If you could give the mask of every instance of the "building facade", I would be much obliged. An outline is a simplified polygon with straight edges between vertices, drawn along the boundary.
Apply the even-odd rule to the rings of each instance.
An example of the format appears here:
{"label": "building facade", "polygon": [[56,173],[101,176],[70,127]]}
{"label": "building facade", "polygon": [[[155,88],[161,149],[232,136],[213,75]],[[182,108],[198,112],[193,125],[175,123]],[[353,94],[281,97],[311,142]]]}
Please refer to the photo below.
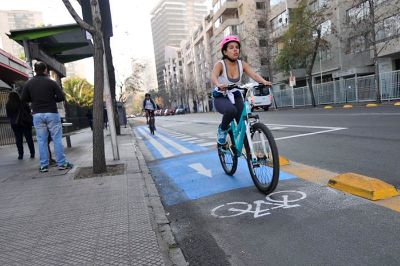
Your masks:
{"label": "building facade", "polygon": [[23,48],[16,42],[8,38],[7,34],[11,30],[30,28],[37,27],[43,25],[42,13],[38,11],[18,10],[0,10],[0,48],[10,53],[15,57],[22,58],[24,54]]}
{"label": "building facade", "polygon": [[168,59],[165,55],[165,47],[170,46],[175,47],[179,47],[181,41],[189,37],[191,31],[195,28],[197,24],[201,22],[207,13],[207,7],[204,0],[161,0],[151,12],[151,23],[156,67],[158,87],[160,91],[165,91],[164,70],[165,64]]}

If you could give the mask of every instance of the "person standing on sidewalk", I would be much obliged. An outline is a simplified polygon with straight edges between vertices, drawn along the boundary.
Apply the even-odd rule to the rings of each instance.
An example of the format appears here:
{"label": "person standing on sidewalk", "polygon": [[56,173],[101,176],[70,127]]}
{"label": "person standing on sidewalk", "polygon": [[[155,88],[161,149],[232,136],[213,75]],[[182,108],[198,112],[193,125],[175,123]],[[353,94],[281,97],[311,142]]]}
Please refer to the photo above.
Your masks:
{"label": "person standing on sidewalk", "polygon": [[8,100],[6,104],[6,113],[11,125],[11,127],[14,133],[15,137],[16,144],[18,152],[18,159],[21,160],[23,159],[24,150],[23,145],[23,136],[25,136],[26,141],[28,145],[30,152],[30,158],[35,158],[35,151],[34,144],[32,136],[32,121],[31,121],[25,125],[18,124],[17,118],[20,112],[23,111],[30,115],[31,111],[26,103],[21,102],[19,95],[15,92],[11,92],[8,96]]}
{"label": "person standing on sidewalk", "polygon": [[57,109],[57,102],[61,102],[65,100],[64,95],[59,85],[48,77],[48,70],[45,63],[37,61],[34,66],[34,70],[37,74],[25,84],[22,95],[22,101],[27,102],[32,102],[31,106],[33,111],[33,121],[35,129],[39,148],[40,160],[39,172],[48,172],[49,166],[48,141],[48,137],[49,131],[53,142],[56,162],[59,170],[70,169],[74,166],[66,160],[62,140],[62,125],[60,116]]}

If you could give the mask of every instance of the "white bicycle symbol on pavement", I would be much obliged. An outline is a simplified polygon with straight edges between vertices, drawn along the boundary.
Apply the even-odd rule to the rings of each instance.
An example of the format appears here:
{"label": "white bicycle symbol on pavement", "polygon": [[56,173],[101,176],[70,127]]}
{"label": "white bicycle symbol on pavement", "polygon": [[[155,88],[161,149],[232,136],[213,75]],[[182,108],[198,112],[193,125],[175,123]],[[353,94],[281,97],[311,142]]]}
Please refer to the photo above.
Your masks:
{"label": "white bicycle symbol on pavement", "polygon": [[[266,215],[270,215],[272,210],[280,208],[285,209],[299,207],[301,206],[298,204],[290,204],[304,199],[308,196],[304,192],[300,191],[289,190],[287,191],[280,191],[274,192],[268,195],[265,200],[257,200],[252,203],[242,202],[233,202],[225,204],[220,205],[211,210],[211,214],[215,217],[220,218],[225,218],[234,217],[245,214],[253,214],[255,219]],[[255,206],[253,210],[253,205]]]}

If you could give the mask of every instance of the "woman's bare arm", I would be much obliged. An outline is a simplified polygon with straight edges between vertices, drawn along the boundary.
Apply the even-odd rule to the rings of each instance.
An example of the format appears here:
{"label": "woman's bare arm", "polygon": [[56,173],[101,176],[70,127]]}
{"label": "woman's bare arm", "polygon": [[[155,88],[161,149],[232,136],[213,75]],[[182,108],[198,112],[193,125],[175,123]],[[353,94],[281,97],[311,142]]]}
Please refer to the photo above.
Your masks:
{"label": "woman's bare arm", "polygon": [[243,67],[243,71],[251,78],[259,83],[263,84],[267,86],[271,86],[272,84],[271,82],[267,81],[263,78],[257,73],[253,71],[249,65],[245,62],[242,61]]}

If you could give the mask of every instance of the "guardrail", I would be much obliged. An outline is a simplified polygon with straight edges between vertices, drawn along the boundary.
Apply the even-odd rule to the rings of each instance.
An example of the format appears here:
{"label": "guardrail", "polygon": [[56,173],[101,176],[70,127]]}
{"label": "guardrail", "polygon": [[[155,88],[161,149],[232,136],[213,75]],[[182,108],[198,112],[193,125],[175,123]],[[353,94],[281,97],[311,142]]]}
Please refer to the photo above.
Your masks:
{"label": "guardrail", "polygon": [[[355,103],[371,101],[376,101],[376,96],[375,75],[369,75],[367,76],[357,77],[313,85],[313,90],[317,106],[318,105],[348,103]],[[292,88],[280,90],[274,89],[273,92],[274,97],[277,107],[296,107],[311,106],[311,96],[308,86],[302,87],[294,88],[292,94]],[[387,101],[400,99],[400,71],[393,71],[395,72],[381,73],[379,79],[381,90],[381,98],[383,101]]]}

